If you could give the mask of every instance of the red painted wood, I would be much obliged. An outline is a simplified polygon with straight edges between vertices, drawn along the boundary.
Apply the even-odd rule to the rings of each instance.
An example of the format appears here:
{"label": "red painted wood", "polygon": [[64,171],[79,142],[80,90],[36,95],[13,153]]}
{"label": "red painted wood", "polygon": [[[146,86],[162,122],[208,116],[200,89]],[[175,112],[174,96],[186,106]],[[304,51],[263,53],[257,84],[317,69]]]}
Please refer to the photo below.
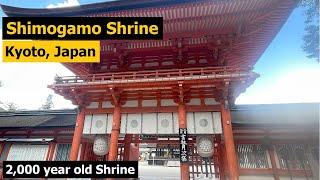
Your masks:
{"label": "red painted wood", "polygon": [[[186,112],[186,108],[184,103],[180,102],[178,106],[178,114],[179,124],[179,128],[187,128]],[[189,164],[187,163],[180,163],[180,174],[181,180],[188,180],[190,179],[189,174]]]}
{"label": "red painted wood", "polygon": [[231,180],[235,180],[239,179],[238,165],[237,156],[235,149],[234,141],[233,136],[232,130],[231,119],[230,110],[226,109],[222,104],[221,109],[222,123],[223,129],[224,139],[227,157],[228,164],[229,174]]}
{"label": "red painted wood", "polygon": [[118,150],[118,141],[120,132],[121,114],[121,107],[119,106],[115,106],[113,115],[112,128],[110,142],[109,152],[108,159],[110,161],[115,161],[117,160]]}
{"label": "red painted wood", "polygon": [[85,116],[84,111],[83,112],[80,108],[80,111],[77,117],[75,131],[74,129],[74,134],[71,147],[70,155],[69,160],[71,161],[75,161],[77,160],[80,146],[81,140],[83,129]]}

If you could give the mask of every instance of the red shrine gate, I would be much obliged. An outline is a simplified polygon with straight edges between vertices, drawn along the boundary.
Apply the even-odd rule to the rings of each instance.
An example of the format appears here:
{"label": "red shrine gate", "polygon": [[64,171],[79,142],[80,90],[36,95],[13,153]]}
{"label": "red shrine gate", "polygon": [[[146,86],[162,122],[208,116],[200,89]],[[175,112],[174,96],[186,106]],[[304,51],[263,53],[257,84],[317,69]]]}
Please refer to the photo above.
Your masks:
{"label": "red shrine gate", "polygon": [[[196,176],[201,172],[208,176],[214,174],[219,177],[220,172],[224,169],[222,161],[223,157],[221,153],[221,140],[222,126],[224,130],[224,145],[226,148],[227,159],[225,161],[236,163],[236,157],[231,126],[230,111],[225,108],[227,101],[219,98],[225,96],[222,94],[229,94],[229,86],[235,86],[249,82],[256,77],[256,74],[240,68],[222,67],[223,68],[198,68],[174,70],[159,70],[144,72],[108,73],[84,76],[58,78],[56,84],[50,86],[58,93],[66,93],[66,91],[76,94],[77,92],[86,91],[86,98],[92,98],[98,94],[98,91],[111,93],[110,97],[99,102],[94,100],[84,108],[80,109],[74,134],[73,143],[71,150],[70,160],[77,160],[81,137],[86,137],[86,135],[103,134],[111,134],[109,142],[109,150],[105,160],[119,160],[124,159],[119,151],[119,146],[131,147],[124,142],[119,144],[118,140],[122,135],[131,134],[142,135],[146,134],[160,136],[165,135],[178,137],[178,128],[187,128],[190,135],[188,146],[190,150],[189,154],[191,162],[181,163],[181,179],[189,179],[189,176]],[[196,138],[200,136],[210,137],[209,147],[209,151],[214,151],[209,158],[201,158],[198,154],[199,143],[195,149]],[[237,164],[234,166],[229,166],[231,176],[238,177]],[[162,144],[158,139],[153,139],[153,143]],[[144,142],[141,138],[136,138],[137,143]],[[179,141],[169,142],[179,146]],[[122,91],[113,87],[121,87]],[[215,141],[210,134],[216,136]],[[216,90],[210,90],[216,87],[220,88]],[[96,130],[101,128],[102,132]],[[215,100],[220,99],[220,103]],[[97,85],[96,82],[102,82]],[[128,151],[125,147],[124,151]]]}
{"label": "red shrine gate", "polygon": [[[92,135],[96,135],[96,140],[108,154],[104,158],[109,161],[127,159],[130,146],[126,141],[127,135],[134,134],[136,143],[151,141],[161,145],[161,139],[143,139],[142,135],[148,135],[159,136],[163,135],[179,137],[177,129],[187,127],[190,138],[188,143],[190,160],[186,163],[180,163],[181,179],[194,178],[199,171],[195,165],[207,162],[207,172],[214,172],[223,179],[227,176],[231,179],[238,179],[239,175],[231,122],[229,107],[233,105],[236,97],[250,86],[258,75],[251,71],[253,66],[276,34],[296,4],[296,0],[245,0],[215,1],[207,0],[195,1],[189,0],[179,1],[171,0],[139,1],[119,1],[91,4],[69,9],[40,10],[12,8],[5,12],[10,16],[78,16],[107,17],[111,16],[150,17],[164,17],[164,39],[157,41],[142,41],[138,40],[128,41],[101,41],[101,62],[90,64],[81,63],[73,64],[68,63],[63,64],[77,75],[72,77],[57,77],[55,83],[49,87],[59,94],[70,100],[80,107],[72,142],[70,160],[85,159],[95,159],[90,148],[80,148],[81,142],[93,143]],[[213,155],[205,162],[198,155],[200,146],[205,153],[214,150]],[[199,136],[208,137],[202,142],[195,142]],[[161,126],[174,127],[168,132],[162,133],[163,129],[170,130]],[[212,117],[202,118],[201,115],[212,113]],[[178,140],[165,142],[178,144]],[[170,113],[172,118],[162,118]],[[198,150],[194,151],[196,143]],[[221,132],[215,131],[220,128]]]}

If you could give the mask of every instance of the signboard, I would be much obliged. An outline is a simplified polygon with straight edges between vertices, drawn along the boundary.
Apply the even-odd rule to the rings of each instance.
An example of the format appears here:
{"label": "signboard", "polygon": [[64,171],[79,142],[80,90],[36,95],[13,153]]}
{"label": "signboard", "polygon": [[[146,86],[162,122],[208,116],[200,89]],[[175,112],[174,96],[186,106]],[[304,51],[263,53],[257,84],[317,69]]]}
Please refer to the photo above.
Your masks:
{"label": "signboard", "polygon": [[183,163],[187,162],[189,161],[188,154],[188,143],[187,128],[179,128],[179,132],[180,148],[180,162]]}

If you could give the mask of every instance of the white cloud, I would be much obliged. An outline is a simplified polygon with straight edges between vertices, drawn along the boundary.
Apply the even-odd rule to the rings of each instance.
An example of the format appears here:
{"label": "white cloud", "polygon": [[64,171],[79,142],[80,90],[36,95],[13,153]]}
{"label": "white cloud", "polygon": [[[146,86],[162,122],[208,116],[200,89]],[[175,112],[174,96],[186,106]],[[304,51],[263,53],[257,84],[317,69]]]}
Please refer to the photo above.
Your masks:
{"label": "white cloud", "polygon": [[68,7],[79,6],[80,4],[78,0],[65,0],[64,2],[55,4],[50,4],[46,7],[50,9],[51,8],[59,8]]}
{"label": "white cloud", "polygon": [[[74,75],[69,70],[62,65],[58,63],[6,63],[2,62],[2,39],[0,35],[0,80],[2,81],[3,87],[0,87],[0,99],[3,103],[7,103],[12,102],[16,104],[19,109],[37,109],[45,102],[46,98],[49,94],[53,94],[53,101],[56,109],[65,108],[73,108],[74,106],[68,101],[63,98],[63,97],[56,94],[50,89],[47,88],[47,85],[52,84],[56,74],[61,75]],[[0,34],[2,32],[0,28]]]}
{"label": "white cloud", "polygon": [[65,108],[71,108],[75,107],[70,103],[71,102],[66,100],[61,96],[54,93],[51,89],[47,88],[47,85],[52,84],[54,80],[55,74],[62,75],[72,75],[72,73],[66,68],[60,64],[56,63],[0,63],[0,78],[3,83],[3,87],[0,88],[0,99],[5,103],[12,102],[16,104],[21,109],[38,109],[44,103],[46,99],[49,94],[53,94],[53,101],[56,109]]}

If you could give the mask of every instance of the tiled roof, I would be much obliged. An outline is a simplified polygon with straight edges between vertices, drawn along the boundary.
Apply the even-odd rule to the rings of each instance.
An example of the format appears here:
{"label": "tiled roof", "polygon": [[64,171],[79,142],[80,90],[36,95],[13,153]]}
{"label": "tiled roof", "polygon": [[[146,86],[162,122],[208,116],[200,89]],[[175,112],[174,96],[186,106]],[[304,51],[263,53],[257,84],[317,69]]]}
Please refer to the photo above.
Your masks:
{"label": "tiled roof", "polygon": [[74,110],[53,110],[49,111],[28,111],[4,112],[0,112],[0,128],[4,129],[11,128],[34,128],[57,127],[74,127],[75,123],[76,115],[76,111]]}
{"label": "tiled roof", "polygon": [[293,126],[297,127],[306,126],[312,126],[318,129],[319,125],[320,107],[319,103],[292,103],[288,104],[274,104],[252,105],[239,105],[235,107],[231,110],[231,114],[233,126],[270,126],[274,127]]}

